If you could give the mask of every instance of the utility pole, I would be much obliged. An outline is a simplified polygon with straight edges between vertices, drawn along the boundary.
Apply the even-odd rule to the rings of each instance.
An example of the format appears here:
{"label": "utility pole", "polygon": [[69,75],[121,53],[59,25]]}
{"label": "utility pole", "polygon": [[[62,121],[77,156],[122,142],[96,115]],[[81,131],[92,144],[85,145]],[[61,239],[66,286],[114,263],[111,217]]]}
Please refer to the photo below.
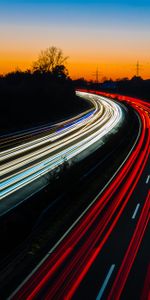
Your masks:
{"label": "utility pole", "polygon": [[139,61],[137,61],[136,68],[136,76],[139,77],[140,67],[141,67],[139,63]]}
{"label": "utility pole", "polygon": [[100,82],[99,81],[99,72],[98,67],[97,65],[96,74],[96,83]]}
{"label": "utility pole", "polygon": [[98,65],[95,73],[92,74],[95,76],[96,76],[96,81],[95,81],[98,85],[99,81],[99,77],[100,73],[98,67]]}

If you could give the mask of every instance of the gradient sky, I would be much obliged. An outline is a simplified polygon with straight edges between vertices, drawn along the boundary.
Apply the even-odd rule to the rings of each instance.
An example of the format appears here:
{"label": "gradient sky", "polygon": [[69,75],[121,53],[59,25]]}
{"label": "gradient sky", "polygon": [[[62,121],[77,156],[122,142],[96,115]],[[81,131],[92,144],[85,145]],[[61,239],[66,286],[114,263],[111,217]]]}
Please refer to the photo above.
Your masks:
{"label": "gradient sky", "polygon": [[53,45],[62,49],[65,55],[69,56],[67,67],[68,67],[70,75],[74,78],[83,77],[94,80],[94,73],[98,65],[101,79],[105,76],[109,78],[132,77],[136,72],[136,63],[138,59],[141,65],[140,75],[144,78],[150,78],[150,0],[121,0],[108,0],[78,1],[60,0],[56,1],[46,0],[4,0],[0,2],[0,73],[4,73],[18,68],[24,69],[32,67],[32,62],[36,60],[40,51],[41,50]]}

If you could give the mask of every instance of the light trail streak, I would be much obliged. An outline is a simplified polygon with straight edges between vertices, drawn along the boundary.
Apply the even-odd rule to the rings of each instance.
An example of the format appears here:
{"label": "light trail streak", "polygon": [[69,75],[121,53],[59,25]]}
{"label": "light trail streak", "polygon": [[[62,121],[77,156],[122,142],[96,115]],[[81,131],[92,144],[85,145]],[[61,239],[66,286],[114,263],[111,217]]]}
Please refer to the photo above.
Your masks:
{"label": "light trail streak", "polygon": [[[51,253],[35,272],[31,274],[20,289],[13,293],[11,299],[24,300],[22,299],[30,300],[34,299],[47,287],[44,299],[72,299],[87,274],[106,243],[117,224],[125,209],[138,183],[148,160],[150,145],[150,122],[148,116],[150,109],[143,101],[139,101],[132,98],[128,101],[135,108],[139,115],[142,123],[141,133],[135,146],[122,167],[104,191],[89,208],[85,214],[59,244],[55,247],[55,251],[49,252]],[[149,202],[150,192],[149,192],[127,250],[125,254],[109,295],[109,299],[118,299],[121,295],[136,256],[145,232],[149,219]],[[59,272],[55,272],[58,260],[63,256],[67,249],[71,249],[64,259]],[[121,101],[125,100],[124,96],[121,96]],[[56,280],[51,281],[54,275]],[[144,107],[146,112],[140,109]],[[105,209],[107,205],[107,210]]]}
{"label": "light trail streak", "polygon": [[150,262],[147,269],[147,271],[145,279],[144,285],[140,299],[141,300],[146,300],[150,298]]}
{"label": "light trail streak", "polygon": [[115,299],[120,299],[121,294],[124,287],[130,271],[137,253],[139,248],[146,229],[149,222],[150,212],[150,191],[149,191],[143,208],[132,238],[129,245],[123,260],[120,268],[118,272],[115,280],[111,289],[110,293],[107,300],[111,300],[114,296]]}
{"label": "light trail streak", "polygon": [[[80,120],[73,121],[70,126],[66,125],[62,130],[37,140],[16,147],[2,152],[1,154],[1,158],[4,162],[1,168],[1,176],[3,176],[1,183],[1,199],[9,195],[44,175],[60,165],[64,163],[64,156],[66,160],[70,160],[99,141],[102,137],[108,134],[120,121],[122,117],[122,111],[118,105],[102,97],[90,96],[90,101],[94,102],[95,108],[94,112],[89,113],[85,116],[80,118]],[[78,92],[79,97],[88,98],[87,93]],[[21,157],[16,158],[16,155],[21,155]],[[8,157],[12,159],[7,162]],[[48,145],[44,144],[49,141]],[[39,149],[36,150],[38,144]],[[30,150],[30,152],[26,152]]]}

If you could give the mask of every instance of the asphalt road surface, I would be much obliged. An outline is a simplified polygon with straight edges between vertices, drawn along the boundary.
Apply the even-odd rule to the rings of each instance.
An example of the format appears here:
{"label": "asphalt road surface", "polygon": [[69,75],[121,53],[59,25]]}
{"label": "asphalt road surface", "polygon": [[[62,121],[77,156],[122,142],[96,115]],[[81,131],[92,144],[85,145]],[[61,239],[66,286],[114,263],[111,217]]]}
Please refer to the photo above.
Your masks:
{"label": "asphalt road surface", "polygon": [[112,179],[100,193],[95,198],[91,200],[91,204],[72,226],[67,231],[65,234],[47,254],[38,266],[14,292],[9,299],[23,300],[24,299],[44,299],[48,300],[52,299],[85,299],[90,300],[94,299],[98,300],[103,299],[148,299],[149,295],[149,276],[150,272],[149,263],[149,255],[150,251],[148,242],[150,203],[150,159],[149,155],[150,149],[150,105],[144,101],[119,95],[105,94],[103,92],[103,96],[114,98],[125,102],[133,107],[139,116],[139,131],[134,145],[126,158]]}
{"label": "asphalt road surface", "polygon": [[[23,200],[25,187],[29,197],[34,191],[31,185],[39,180],[39,181],[34,190],[37,191],[45,185],[44,177],[52,171],[65,163],[70,164],[75,157],[79,158],[82,153],[88,154],[92,146],[98,142],[105,136],[122,122],[123,116],[122,109],[118,104],[107,99],[101,96],[97,96],[83,92],[77,92],[77,96],[84,98],[84,97],[93,103],[93,110],[90,111],[62,123],[57,124],[55,128],[43,129],[43,135],[41,136],[42,129],[38,131],[34,130],[22,135],[18,134],[8,137],[3,137],[1,143],[2,147],[5,143],[5,149],[2,149],[0,156],[1,162],[1,186],[0,197],[1,201],[0,210],[0,215],[5,209],[5,203],[9,196],[10,209],[13,204],[12,198],[17,199],[17,192],[19,192],[18,203]],[[31,188],[27,188],[29,184]],[[20,142],[18,145],[18,138]],[[6,205],[6,210],[8,209]]]}

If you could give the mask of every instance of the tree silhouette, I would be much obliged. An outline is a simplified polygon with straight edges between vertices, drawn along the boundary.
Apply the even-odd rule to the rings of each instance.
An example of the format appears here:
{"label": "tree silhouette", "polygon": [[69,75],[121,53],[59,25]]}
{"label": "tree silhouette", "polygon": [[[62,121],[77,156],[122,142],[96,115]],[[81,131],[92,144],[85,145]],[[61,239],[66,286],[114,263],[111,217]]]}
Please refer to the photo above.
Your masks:
{"label": "tree silhouette", "polygon": [[68,76],[68,71],[64,65],[58,65],[54,68],[53,69],[53,73],[54,77],[61,78],[62,79],[66,79]]}
{"label": "tree silhouette", "polygon": [[33,67],[33,71],[35,72],[37,71],[41,73],[45,73],[49,72],[52,73],[56,71],[56,67],[57,69],[59,66],[59,71],[61,66],[61,72],[64,67],[64,73],[66,73],[66,69],[64,65],[68,57],[64,57],[63,52],[62,50],[56,47],[52,46],[41,52],[37,60],[37,61],[34,62]]}

